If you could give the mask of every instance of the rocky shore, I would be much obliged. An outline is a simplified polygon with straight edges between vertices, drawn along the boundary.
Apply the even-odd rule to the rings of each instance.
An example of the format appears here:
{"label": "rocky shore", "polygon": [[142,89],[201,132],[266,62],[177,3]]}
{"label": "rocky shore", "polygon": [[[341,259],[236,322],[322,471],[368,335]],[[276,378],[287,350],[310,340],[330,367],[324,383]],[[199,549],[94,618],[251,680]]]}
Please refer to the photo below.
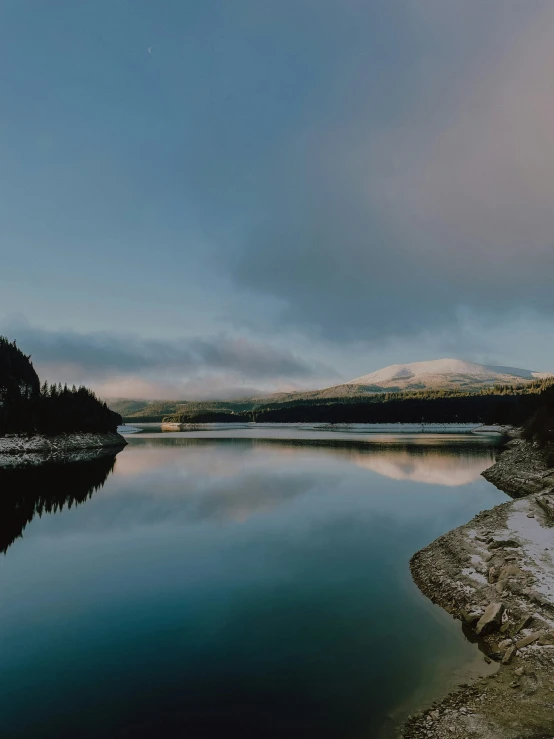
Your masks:
{"label": "rocky shore", "polygon": [[127,443],[123,436],[115,432],[105,433],[73,433],[51,436],[35,435],[30,437],[21,435],[8,435],[0,438],[0,466],[16,466],[30,464],[39,464],[44,462],[57,460],[78,461],[87,459],[103,450],[123,448]]}
{"label": "rocky shore", "polygon": [[420,737],[473,737],[485,739],[551,739],[554,735],[554,470],[548,468],[543,452],[529,442],[514,438],[484,476],[517,500],[483,511],[467,524],[446,534],[413,556],[410,564],[413,577],[423,593],[458,619],[467,637],[478,644],[484,659],[499,663],[497,672],[470,685],[463,685],[444,699],[409,719],[401,732],[404,739]]}
{"label": "rocky shore", "polygon": [[535,445],[520,438],[515,438],[507,443],[494,465],[483,472],[483,476],[497,487],[512,497],[519,498],[531,494],[554,490],[554,468],[548,466],[545,453]]}

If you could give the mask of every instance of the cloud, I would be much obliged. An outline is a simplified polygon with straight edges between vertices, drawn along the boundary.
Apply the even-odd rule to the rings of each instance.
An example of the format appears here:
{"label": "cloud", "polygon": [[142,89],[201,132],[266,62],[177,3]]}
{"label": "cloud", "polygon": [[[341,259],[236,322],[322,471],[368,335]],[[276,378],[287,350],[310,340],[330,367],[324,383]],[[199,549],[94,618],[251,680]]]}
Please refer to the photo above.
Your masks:
{"label": "cloud", "polygon": [[[256,228],[249,233],[232,271],[238,286],[282,300],[281,325],[294,326],[338,341],[406,336],[455,325],[460,309],[468,308],[492,315],[523,308],[554,314],[551,276],[554,271],[554,150],[551,145],[554,98],[551,70],[554,65],[554,8],[550,2],[528,6],[494,1],[469,14],[458,2],[441,11],[437,2],[428,2],[413,10],[412,39],[419,33],[422,47],[401,52],[402,64],[383,58],[379,67],[371,53],[360,57],[349,78],[329,79],[328,97],[334,113],[306,130],[290,146],[266,187],[272,194]],[[423,17],[424,31],[415,26]]]}
{"label": "cloud", "polygon": [[276,348],[267,343],[222,334],[214,337],[197,337],[170,339],[146,339],[134,334],[110,332],[83,332],[44,329],[32,326],[23,316],[13,316],[0,323],[0,332],[17,341],[19,346],[31,356],[37,368],[51,380],[66,382],[89,382],[106,396],[130,395],[137,397],[173,397],[185,392],[188,397],[243,396],[257,391],[252,382],[263,384],[305,382],[334,371],[327,367],[308,363],[289,351]]}
{"label": "cloud", "polygon": [[[546,336],[554,318],[554,297],[549,283],[554,267],[554,151],[551,145],[554,9],[551,0],[488,0],[484,3],[436,0],[287,0],[277,3],[223,3],[216,17],[204,7],[191,27],[186,15],[174,14],[156,74],[134,88],[128,84],[127,56],[111,58],[109,67],[98,69],[97,28],[106,27],[103,11],[75,48],[75,58],[92,81],[79,106],[68,98],[72,67],[57,70],[55,90],[43,83],[46,66],[21,58],[17,88],[22,91],[11,107],[5,198],[4,257],[0,285],[5,304],[27,312],[35,324],[110,329],[105,333],[29,335],[31,349],[51,376],[92,382],[104,392],[173,397],[298,384],[320,386],[333,381],[304,357],[331,358],[348,379],[390,363],[452,355],[489,363],[552,368]],[[164,337],[183,321],[198,339],[154,340],[110,330],[111,325]],[[44,136],[45,121],[29,115],[28,102],[39,99],[49,122]],[[533,348],[522,340],[541,315],[544,336],[535,333]],[[501,324],[512,329],[517,320],[519,336],[498,338]],[[113,98],[100,100],[96,92],[108,88]],[[18,43],[10,51],[17,56],[29,45]]]}

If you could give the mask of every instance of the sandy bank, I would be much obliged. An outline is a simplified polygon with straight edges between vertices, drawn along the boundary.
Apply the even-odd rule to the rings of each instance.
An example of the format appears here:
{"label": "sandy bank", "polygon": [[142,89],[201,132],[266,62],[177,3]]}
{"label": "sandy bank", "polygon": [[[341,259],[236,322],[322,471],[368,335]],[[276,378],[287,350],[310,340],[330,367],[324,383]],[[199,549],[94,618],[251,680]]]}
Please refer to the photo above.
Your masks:
{"label": "sandy bank", "polygon": [[0,466],[15,466],[25,464],[39,464],[43,462],[58,459],[66,459],[70,461],[78,461],[87,459],[95,455],[98,451],[122,448],[128,443],[120,434],[114,432],[106,433],[74,433],[51,436],[35,435],[36,436],[8,435],[0,438]]}
{"label": "sandy bank", "polygon": [[548,469],[541,451],[527,442],[516,440],[509,443],[506,450],[484,476],[500,488],[519,499],[482,512],[467,524],[446,534],[416,554],[411,561],[412,575],[423,593],[458,619],[468,638],[477,642],[486,659],[497,661],[500,667],[495,674],[460,689],[408,721],[402,732],[402,737],[479,737],[490,739],[540,739],[554,736],[554,471]]}

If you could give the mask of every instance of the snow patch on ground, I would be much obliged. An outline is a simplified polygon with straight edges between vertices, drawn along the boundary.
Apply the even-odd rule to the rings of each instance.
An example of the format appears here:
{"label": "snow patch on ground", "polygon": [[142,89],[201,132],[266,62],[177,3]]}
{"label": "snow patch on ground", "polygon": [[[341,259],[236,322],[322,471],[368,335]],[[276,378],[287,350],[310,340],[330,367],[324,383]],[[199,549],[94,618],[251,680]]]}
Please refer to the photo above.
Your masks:
{"label": "snow patch on ground", "polygon": [[123,437],[113,431],[108,433],[74,433],[51,436],[37,435],[32,436],[12,435],[0,437],[0,466],[9,466],[29,464],[38,464],[51,459],[60,459],[69,456],[77,458],[92,450],[113,449],[124,447],[127,443]]}
{"label": "snow patch on ground", "polygon": [[523,558],[522,564],[532,570],[536,580],[533,588],[538,592],[546,597],[549,601],[554,602],[554,527],[545,526],[540,520],[538,514],[533,518],[527,517],[530,510],[529,499],[523,499],[514,503],[512,511],[507,520],[507,528],[510,536],[521,541]]}
{"label": "snow patch on ground", "polygon": [[482,584],[487,584],[487,580],[484,575],[477,571],[473,568],[465,568],[461,570],[462,575],[467,576],[465,577],[470,577],[474,580]]}

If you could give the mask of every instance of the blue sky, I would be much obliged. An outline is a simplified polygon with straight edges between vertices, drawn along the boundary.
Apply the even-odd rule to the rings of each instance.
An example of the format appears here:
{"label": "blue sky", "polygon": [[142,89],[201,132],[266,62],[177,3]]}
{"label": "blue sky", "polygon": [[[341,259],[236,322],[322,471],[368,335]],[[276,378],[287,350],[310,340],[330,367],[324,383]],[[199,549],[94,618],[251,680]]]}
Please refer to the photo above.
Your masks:
{"label": "blue sky", "polygon": [[188,397],[268,389],[320,386],[366,373],[385,364],[447,356],[545,370],[553,370],[554,171],[552,82],[554,9],[550,2],[505,0],[389,0],[284,0],[48,1],[3,0],[0,30],[3,70],[0,80],[0,224],[0,329],[32,354],[42,374],[53,380],[88,382],[105,395]]}

